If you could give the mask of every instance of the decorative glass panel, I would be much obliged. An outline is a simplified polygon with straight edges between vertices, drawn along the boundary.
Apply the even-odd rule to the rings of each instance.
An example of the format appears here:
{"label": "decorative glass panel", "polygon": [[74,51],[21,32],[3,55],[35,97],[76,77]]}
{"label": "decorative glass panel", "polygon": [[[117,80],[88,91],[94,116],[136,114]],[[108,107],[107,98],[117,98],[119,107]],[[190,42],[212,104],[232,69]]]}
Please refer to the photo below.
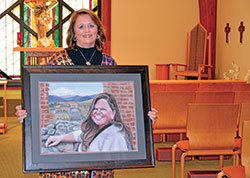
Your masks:
{"label": "decorative glass panel", "polygon": [[[0,60],[0,69],[7,73],[8,75],[13,76],[20,76],[20,71],[21,57],[20,52],[13,52],[13,48],[18,46],[17,43],[17,32],[20,32],[20,24],[13,19],[15,18],[20,19],[20,5],[18,5],[13,9],[11,10],[12,16],[10,16],[5,12],[18,0],[0,0],[0,15],[4,13],[4,16],[0,20],[0,44],[2,47],[0,50],[1,59]],[[46,22],[43,21],[46,27],[47,32],[59,23],[59,5],[57,0],[47,0],[46,5],[47,6],[46,11],[48,17]],[[24,5],[23,10],[24,14],[24,23],[31,29],[35,32],[37,32],[36,23],[35,9],[36,1],[24,0]],[[77,10],[81,8],[92,9],[97,11],[98,0],[65,0],[63,1],[73,9]],[[23,47],[37,47],[37,38],[25,29],[24,28],[23,37]],[[62,34],[62,47],[66,47],[66,38],[69,22],[63,23]],[[54,40],[56,47],[59,47],[59,30],[54,31],[48,38]],[[67,17],[71,12],[67,8],[63,6],[62,13],[62,18]],[[24,59],[23,63],[26,64],[26,58],[24,53]],[[34,61],[33,64],[37,64]]]}

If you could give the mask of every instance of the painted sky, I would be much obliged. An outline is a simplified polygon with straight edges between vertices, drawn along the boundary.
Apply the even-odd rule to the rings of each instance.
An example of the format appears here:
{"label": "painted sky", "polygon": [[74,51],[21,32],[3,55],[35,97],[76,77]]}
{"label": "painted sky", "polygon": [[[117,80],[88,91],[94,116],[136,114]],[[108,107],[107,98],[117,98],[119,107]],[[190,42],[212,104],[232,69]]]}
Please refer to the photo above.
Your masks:
{"label": "painted sky", "polygon": [[95,83],[97,82],[49,82],[50,87],[49,88],[49,95],[63,96],[74,95],[84,96],[96,94],[103,92],[103,83],[101,82]]}

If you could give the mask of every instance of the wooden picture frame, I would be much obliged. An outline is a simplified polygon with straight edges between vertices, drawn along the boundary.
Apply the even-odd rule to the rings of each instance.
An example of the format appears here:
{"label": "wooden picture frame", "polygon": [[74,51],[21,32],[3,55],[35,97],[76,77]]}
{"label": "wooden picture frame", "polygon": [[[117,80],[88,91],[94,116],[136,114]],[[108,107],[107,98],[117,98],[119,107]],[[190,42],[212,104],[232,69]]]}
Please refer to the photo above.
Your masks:
{"label": "wooden picture frame", "polygon": [[[108,169],[146,167],[154,167],[154,157],[152,133],[152,124],[147,114],[150,109],[149,83],[147,66],[49,66],[22,66],[22,105],[28,114],[23,124],[23,172],[50,172],[59,171],[82,170]],[[105,149],[101,147],[94,146],[91,151],[91,145],[106,129],[95,134],[86,150],[83,151],[85,147],[81,146],[82,142],[62,142],[55,146],[48,147],[46,143],[50,137],[61,136],[81,129],[83,122],[88,119],[92,112],[85,108],[91,108],[91,103],[95,97],[102,93],[108,93],[114,97],[118,105],[118,109],[123,123],[129,131],[124,134],[129,143],[129,149],[118,148],[112,149]],[[68,127],[74,123],[76,127]],[[114,139],[119,138],[115,134]],[[76,120],[80,125],[76,124]],[[68,93],[72,94],[69,97]],[[106,138],[102,143],[107,140]]]}

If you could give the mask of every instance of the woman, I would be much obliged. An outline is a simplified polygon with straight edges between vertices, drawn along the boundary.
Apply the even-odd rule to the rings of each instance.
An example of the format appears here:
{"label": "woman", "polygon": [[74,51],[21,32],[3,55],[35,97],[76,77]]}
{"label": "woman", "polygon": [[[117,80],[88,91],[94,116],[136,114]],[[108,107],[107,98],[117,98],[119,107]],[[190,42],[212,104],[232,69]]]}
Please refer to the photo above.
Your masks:
{"label": "woman", "polygon": [[48,147],[54,146],[60,143],[65,141],[70,142],[82,142],[78,150],[82,152],[85,151],[89,152],[102,151],[127,151],[133,149],[131,148],[132,138],[132,134],[129,129],[122,121],[120,113],[115,97],[108,93],[101,93],[95,97],[92,102],[90,106],[86,121],[81,124],[81,130],[77,131],[64,135],[60,136],[52,136],[48,138],[45,145]]}
{"label": "woman", "polygon": [[[66,40],[68,47],[60,52],[53,55],[48,63],[50,65],[116,65],[115,60],[111,57],[103,53],[103,49],[106,38],[104,29],[103,25],[98,17],[92,11],[85,9],[81,9],[76,11],[72,14]],[[27,115],[27,111],[21,109],[21,105],[16,107],[17,111],[16,114],[21,124]],[[147,114],[153,121],[156,117],[156,111],[157,110],[153,109]],[[70,138],[63,138],[66,139],[72,139]]]}

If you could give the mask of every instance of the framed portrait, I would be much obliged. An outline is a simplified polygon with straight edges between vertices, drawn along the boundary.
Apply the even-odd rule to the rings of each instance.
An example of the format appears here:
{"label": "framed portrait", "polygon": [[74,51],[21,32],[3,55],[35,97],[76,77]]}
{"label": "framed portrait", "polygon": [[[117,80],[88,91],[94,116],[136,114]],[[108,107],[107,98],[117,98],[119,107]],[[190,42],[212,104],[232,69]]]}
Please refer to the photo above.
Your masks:
{"label": "framed portrait", "polygon": [[151,108],[150,103],[149,89],[148,66],[41,66],[22,66],[22,105],[28,114],[23,124],[23,172],[46,172],[80,170],[113,169],[119,168],[154,167],[154,157],[152,133],[152,124],[147,114]]}

